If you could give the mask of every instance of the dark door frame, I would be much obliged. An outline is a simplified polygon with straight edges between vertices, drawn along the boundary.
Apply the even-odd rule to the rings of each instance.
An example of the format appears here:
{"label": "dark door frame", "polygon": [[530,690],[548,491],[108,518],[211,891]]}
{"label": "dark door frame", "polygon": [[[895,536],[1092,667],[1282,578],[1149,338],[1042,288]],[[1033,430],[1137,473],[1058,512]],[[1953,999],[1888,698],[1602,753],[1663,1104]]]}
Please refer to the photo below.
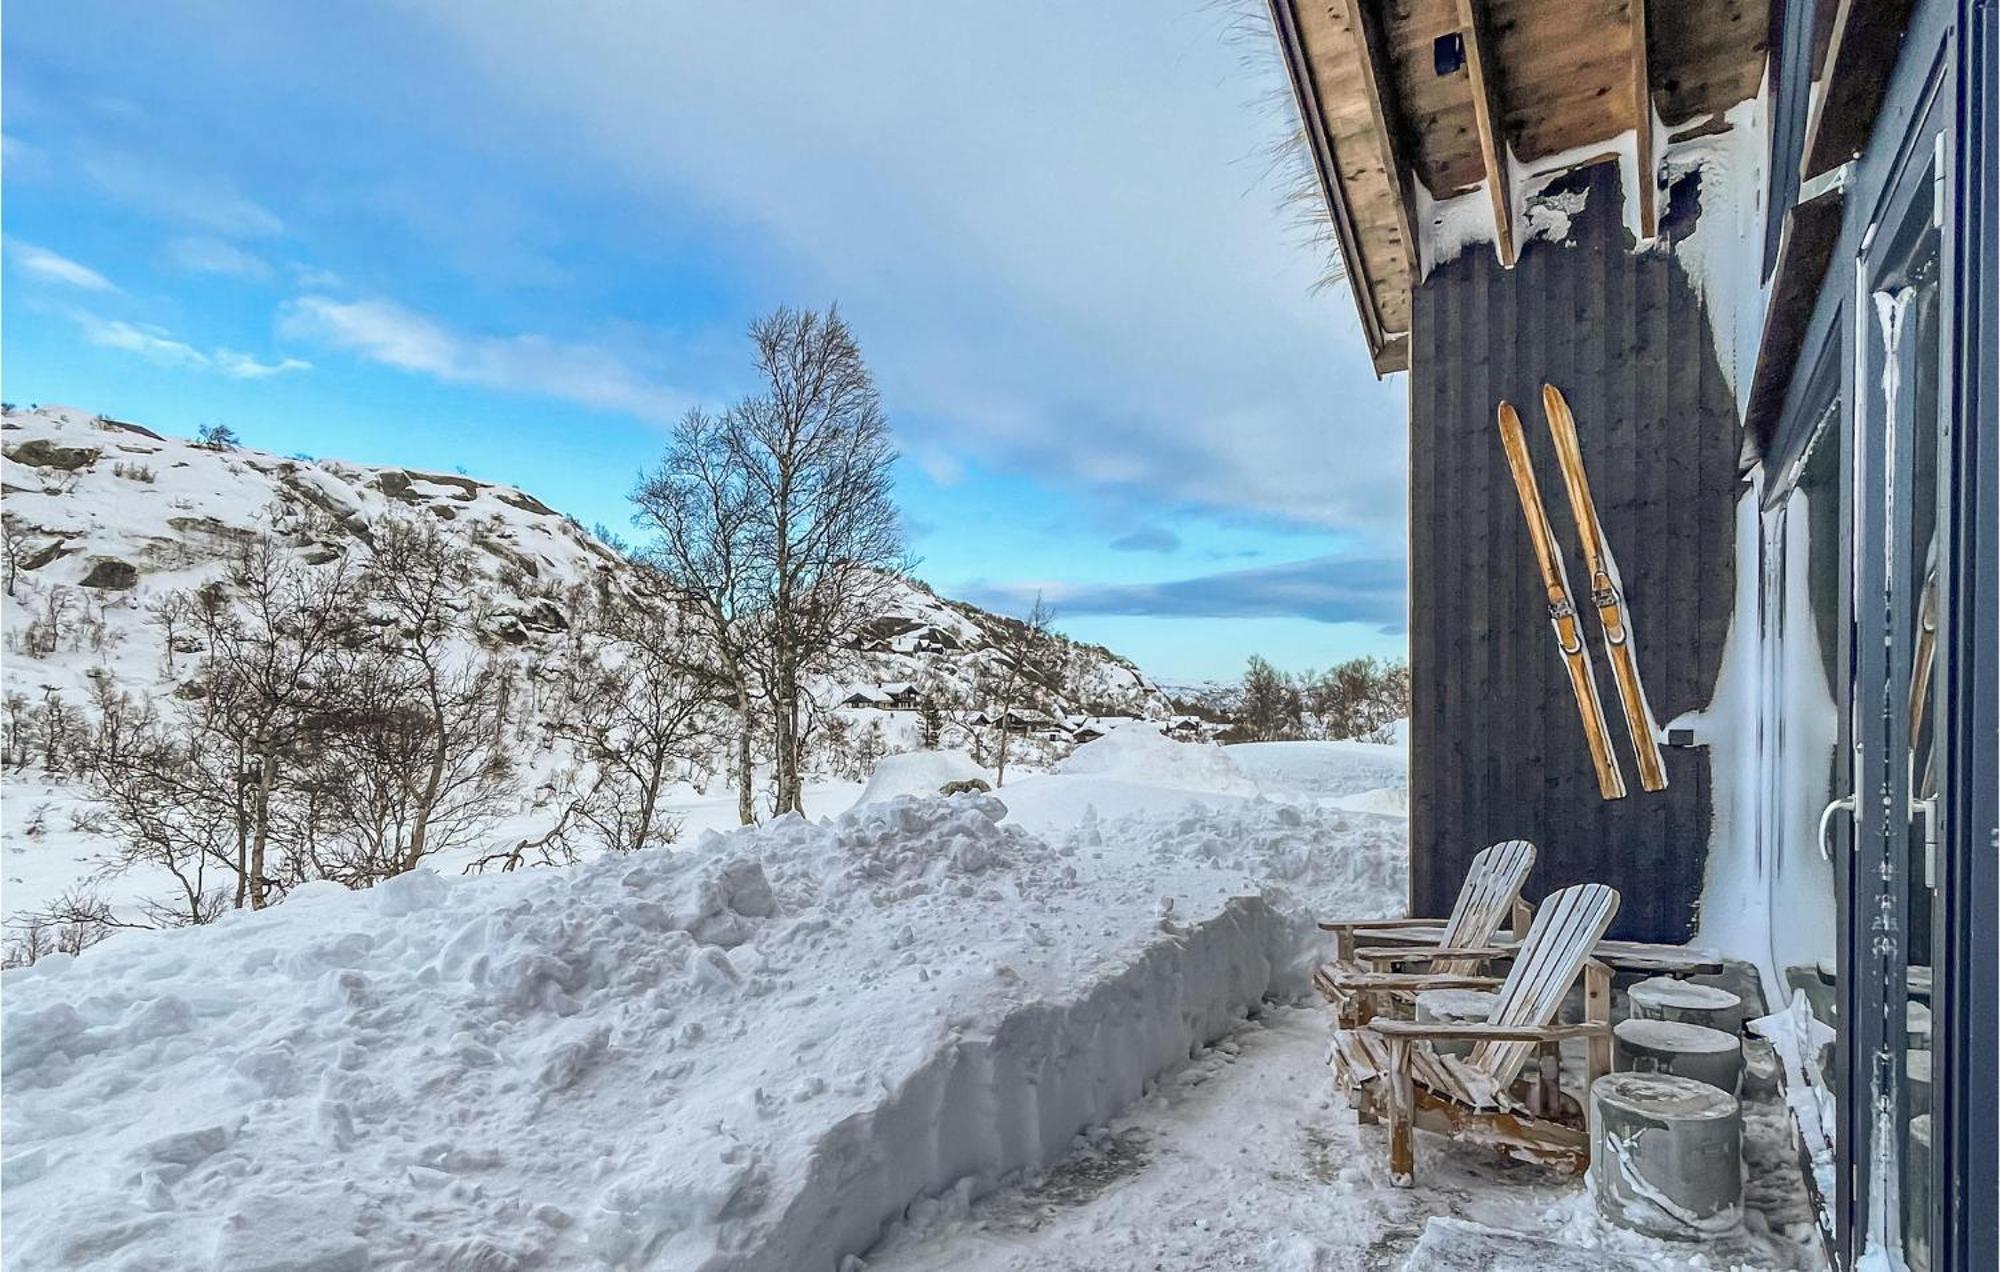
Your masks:
{"label": "dark door frame", "polygon": [[[1913,577],[1912,517],[1898,508],[1909,502],[1918,443],[1936,449],[1940,495],[1933,509],[1945,535],[1939,573],[1948,622],[1962,603],[1963,580],[1979,563],[1961,554],[1962,504],[1976,489],[1958,461],[1966,440],[1960,386],[1964,339],[1959,316],[1978,310],[1965,296],[1960,244],[1947,227],[1956,201],[1939,195],[1959,189],[1956,77],[1948,55],[1933,64],[1922,105],[1901,140],[1856,262],[1853,401],[1857,460],[1864,468],[1857,484],[1855,721],[1859,753],[1853,870],[1855,917],[1844,962],[1855,968],[1844,989],[1850,1085],[1844,1085],[1842,1172],[1851,1191],[1842,1208],[1842,1251],[1851,1260],[1875,1241],[1903,1249],[1904,1199],[1910,1185],[1905,1027],[1911,945],[1904,921],[1919,885],[1912,876],[1907,721],[1918,579]],[[1914,376],[1887,379],[1884,344],[1874,329],[1876,292],[1891,285],[1911,248],[1910,226],[1937,225],[1939,324],[1936,420],[1915,425]],[[1976,982],[1975,965],[1956,956],[1967,934],[1965,906],[1977,902],[1950,886],[1969,854],[1964,836],[1939,836],[1941,886],[1930,909],[1931,963],[1947,1000],[1934,1003],[1933,1057],[1942,1058],[1948,1086],[1964,1079],[1956,1058],[1966,1053],[1968,1019],[1948,998],[1958,981]],[[1934,1267],[1954,1267],[1965,1233],[1965,1208],[1951,1203],[1967,1166],[1966,1105],[1947,1096],[1945,1108],[1934,1105],[1923,1217]],[[1965,634],[1952,627],[1940,652],[1947,678],[1983,655],[1961,646]],[[1982,771],[1946,763],[1944,793],[1949,802]],[[1939,699],[1948,728],[1965,726],[1967,702],[1947,690]],[[1877,1177],[1877,1163],[1894,1163],[1893,1177]],[[1885,403],[1882,391],[1893,383],[1896,396]]]}
{"label": "dark door frame", "polygon": [[1995,1097],[2000,1085],[2000,836],[2000,401],[2000,6],[1993,0],[1959,0],[1955,45],[1954,141],[1948,235],[1956,265],[1949,278],[1958,313],[1951,410],[1955,432],[1943,473],[1952,484],[1954,525],[1948,551],[1954,584],[1944,615],[1951,638],[1943,693],[1948,704],[1942,743],[1947,772],[1954,775],[1942,813],[1944,908],[1942,956],[1949,970],[1938,1014],[1943,1081],[1934,1088],[1935,1150],[1946,1176],[1941,1198],[1945,1219],[1933,1261],[1936,1268],[1985,1269],[2000,1267],[2000,1238],[1991,1204],[2000,1188],[2000,1150]]}
{"label": "dark door frame", "polygon": [[[2000,1233],[1992,1213],[2000,1188],[2000,919],[2000,570],[2000,0],[1948,0],[1946,21],[1922,23],[1939,37],[1923,54],[1906,46],[1900,75],[1929,84],[1931,100],[1870,144],[1889,154],[1887,179],[1866,178],[1862,194],[1879,201],[1867,219],[1880,223],[1913,161],[1920,171],[1935,152],[1916,135],[1945,128],[1949,183],[1944,235],[1950,364],[1945,373],[1950,435],[1938,478],[1947,485],[1950,538],[1942,545],[1950,582],[1945,602],[1942,758],[1950,776],[1940,817],[1941,904],[1934,916],[1934,957],[1944,974],[1933,1005],[1938,1083],[1933,1090],[1933,1207],[1942,1211],[1931,1266],[1987,1272],[2000,1266]],[[1851,1266],[1865,1243],[1870,1112],[1865,1099],[1871,1058],[1883,1053],[1887,982],[1866,974],[1870,894],[1879,903],[1883,883],[1868,853],[1848,851],[1838,950],[1842,1023],[1838,1047],[1834,1255],[1840,1267]],[[1874,336],[1855,248],[1844,245],[1829,274],[1798,362],[1816,373],[1794,379],[1764,464],[1777,497],[1823,406],[1822,375],[1834,364],[1850,463],[1868,464],[1868,415],[1880,413],[1880,386],[1865,369],[1862,341]],[[1879,529],[1872,553],[1851,538],[1858,518],[1881,514],[1877,503],[1848,511],[1842,528],[1855,570],[1882,574]],[[1868,661],[1878,694],[1893,668],[1877,641],[1853,640],[1850,676]],[[1840,818],[1835,829],[1861,848],[1852,818]],[[1859,690],[1849,716],[1858,727],[1866,692]],[[1871,595],[1854,576],[1855,597]],[[1874,627],[1882,627],[1878,587]]]}

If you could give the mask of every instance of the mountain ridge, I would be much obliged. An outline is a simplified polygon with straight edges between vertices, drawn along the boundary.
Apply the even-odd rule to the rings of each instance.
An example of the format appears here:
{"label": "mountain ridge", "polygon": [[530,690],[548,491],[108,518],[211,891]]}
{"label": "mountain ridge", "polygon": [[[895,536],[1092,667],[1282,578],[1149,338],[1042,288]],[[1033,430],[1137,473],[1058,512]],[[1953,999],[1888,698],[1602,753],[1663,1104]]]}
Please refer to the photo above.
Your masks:
{"label": "mountain ridge", "polygon": [[[107,604],[217,562],[274,506],[314,510],[346,535],[366,540],[371,522],[384,514],[419,511],[455,528],[485,557],[489,576],[513,595],[500,595],[495,635],[512,642],[555,623],[543,604],[551,588],[603,575],[634,579],[642,568],[581,524],[518,486],[392,464],[374,465],[233,447],[220,450],[68,406],[9,411],[0,421],[9,521],[8,582],[89,589]],[[910,632],[948,632],[957,643],[899,648],[892,637],[856,651],[882,679],[923,680],[937,654],[988,649],[1019,621],[940,594],[932,585],[910,576],[877,624]],[[1066,657],[1083,659],[1085,675],[1070,708],[1102,707],[1152,718],[1167,714],[1165,694],[1130,660],[1103,646],[1056,635],[1055,644]]]}

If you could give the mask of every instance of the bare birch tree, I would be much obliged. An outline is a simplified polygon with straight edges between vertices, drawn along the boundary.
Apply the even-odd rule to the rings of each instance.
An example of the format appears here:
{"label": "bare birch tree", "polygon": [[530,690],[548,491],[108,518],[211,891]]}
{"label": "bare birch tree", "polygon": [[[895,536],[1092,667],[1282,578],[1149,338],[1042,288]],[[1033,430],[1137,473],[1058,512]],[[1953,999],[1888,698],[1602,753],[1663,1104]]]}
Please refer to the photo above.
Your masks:
{"label": "bare birch tree", "polygon": [[556,722],[556,733],[571,740],[597,770],[597,777],[574,803],[574,816],[592,828],[607,849],[629,851],[671,841],[678,828],[658,806],[665,787],[681,773],[702,767],[710,749],[712,698],[702,650],[671,616],[614,596],[605,602],[594,615],[594,648],[573,650],[566,694]]}
{"label": "bare birch tree", "polygon": [[425,857],[465,843],[505,813],[513,768],[498,739],[499,666],[470,642],[477,576],[471,550],[447,538],[428,520],[391,519],[377,525],[365,580],[367,596],[393,619],[379,655],[365,658],[361,682],[374,690],[351,706],[352,718],[334,732],[334,743],[347,749],[348,768],[365,783],[349,789],[372,796],[353,809],[372,872],[358,883],[414,869]]}
{"label": "bare birch tree", "polygon": [[696,408],[684,417],[658,467],[643,475],[633,492],[634,522],[652,533],[642,557],[656,569],[665,588],[686,611],[694,631],[708,650],[707,677],[712,694],[737,714],[733,753],[740,821],[746,825],[756,822],[753,758],[755,696],[753,647],[769,627],[762,591],[757,587],[753,539],[753,493],[728,435],[735,426],[732,412],[718,416]]}
{"label": "bare birch tree", "polygon": [[[241,875],[239,777],[227,754],[206,747],[203,733],[160,720],[148,702],[133,735],[118,762],[93,766],[88,781],[95,816],[117,846],[103,867],[107,876],[141,868],[164,874],[173,882],[170,897],[140,902],[148,926],[183,926],[210,922],[246,893]],[[73,911],[65,921],[81,922],[81,911]]]}
{"label": "bare birch tree", "polygon": [[1254,654],[1249,658],[1244,679],[1239,714],[1240,727],[1251,741],[1270,741],[1297,738],[1300,734],[1301,701],[1297,688],[1285,675],[1260,656]]}
{"label": "bare birch tree", "polygon": [[338,651],[350,640],[356,618],[357,574],[344,554],[323,565],[305,566],[271,535],[260,535],[245,543],[231,560],[224,588],[206,588],[201,598],[209,646],[202,673],[205,724],[242,763],[237,905],[262,909],[283,886],[268,860],[282,783],[302,765],[301,746],[323,724],[340,695]]}
{"label": "bare birch tree", "polygon": [[1044,675],[1054,646],[1052,634],[1053,611],[1038,593],[1027,617],[1008,623],[987,667],[983,694],[997,731],[996,760],[996,786],[1004,785],[1010,738],[1017,710],[1038,709],[1044,697],[1038,677]]}
{"label": "bare birch tree", "polygon": [[802,811],[802,762],[809,705],[801,699],[811,678],[831,672],[836,656],[881,609],[906,565],[900,520],[893,499],[892,466],[896,457],[879,394],[850,330],[835,308],[822,313],[782,308],[753,323],[750,334],[765,389],[734,407],[723,435],[750,495],[749,539],[770,632],[758,645],[763,689],[773,726],[775,811]]}

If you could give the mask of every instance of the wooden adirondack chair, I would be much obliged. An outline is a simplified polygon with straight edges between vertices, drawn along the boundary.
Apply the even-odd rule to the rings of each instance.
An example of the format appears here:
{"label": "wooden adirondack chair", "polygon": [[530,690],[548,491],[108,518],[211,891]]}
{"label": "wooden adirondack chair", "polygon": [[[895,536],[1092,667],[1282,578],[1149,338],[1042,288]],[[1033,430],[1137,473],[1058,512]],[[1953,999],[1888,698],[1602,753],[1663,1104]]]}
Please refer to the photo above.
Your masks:
{"label": "wooden adirondack chair", "polygon": [[[1431,988],[1493,988],[1499,980],[1477,975],[1486,960],[1506,953],[1491,947],[1493,935],[1511,912],[1518,936],[1524,936],[1532,911],[1518,896],[1535,859],[1535,847],[1526,840],[1510,840],[1490,846],[1473,857],[1461,891],[1437,945],[1419,945],[1397,936],[1397,929],[1437,922],[1419,919],[1321,922],[1320,927],[1336,934],[1336,959],[1315,971],[1314,984],[1338,1010],[1342,1026],[1352,1028],[1375,1016],[1389,1000],[1413,1001],[1416,991]],[[1392,971],[1397,964],[1428,963],[1432,970],[1413,976]],[[1360,947],[1364,937],[1382,942],[1371,949]]]}
{"label": "wooden adirondack chair", "polygon": [[[1619,894],[1602,884],[1566,888],[1545,901],[1502,986],[1490,1020],[1476,1024],[1379,1020],[1337,1033],[1332,1062],[1338,1080],[1366,1121],[1383,1116],[1390,1125],[1390,1177],[1395,1186],[1409,1187],[1413,1179],[1413,1127],[1489,1146],[1518,1159],[1579,1173],[1589,1166],[1589,1141],[1581,1107],[1561,1094],[1558,1080],[1559,1044],[1567,1038],[1587,1039],[1589,1083],[1610,1070],[1610,969],[1590,956],[1617,910]],[[1560,1004],[1581,972],[1586,982],[1584,1022],[1573,1026],[1555,1023]],[[1477,1044],[1467,1058],[1437,1053],[1431,1044],[1441,1040],[1472,1040]],[[1539,1059],[1536,1082],[1517,1082],[1531,1057]]]}

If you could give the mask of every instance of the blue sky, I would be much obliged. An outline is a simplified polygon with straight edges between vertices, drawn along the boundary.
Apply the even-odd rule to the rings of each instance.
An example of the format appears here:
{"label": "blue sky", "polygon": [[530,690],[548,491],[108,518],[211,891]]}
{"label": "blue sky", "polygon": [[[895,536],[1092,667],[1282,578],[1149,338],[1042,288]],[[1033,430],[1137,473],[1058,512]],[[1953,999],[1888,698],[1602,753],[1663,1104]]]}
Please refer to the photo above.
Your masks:
{"label": "blue sky", "polygon": [[625,493],[681,411],[749,390],[742,330],[770,306],[841,303],[878,377],[903,456],[897,485],[922,575],[946,594],[1018,610],[1043,591],[1069,633],[1111,645],[1160,676],[1233,677],[1252,651],[1294,667],[1402,650],[1406,416],[1402,383],[1373,380],[1346,295],[1312,289],[1324,260],[1291,220],[1265,150],[1285,128],[1276,61],[1211,0],[1109,3],[712,5],[595,1],[573,4],[121,2],[10,5],[4,56],[4,380],[8,400],[67,403],[181,433],[220,421],[260,448],[468,472],[521,485],[588,522],[623,526]]}

